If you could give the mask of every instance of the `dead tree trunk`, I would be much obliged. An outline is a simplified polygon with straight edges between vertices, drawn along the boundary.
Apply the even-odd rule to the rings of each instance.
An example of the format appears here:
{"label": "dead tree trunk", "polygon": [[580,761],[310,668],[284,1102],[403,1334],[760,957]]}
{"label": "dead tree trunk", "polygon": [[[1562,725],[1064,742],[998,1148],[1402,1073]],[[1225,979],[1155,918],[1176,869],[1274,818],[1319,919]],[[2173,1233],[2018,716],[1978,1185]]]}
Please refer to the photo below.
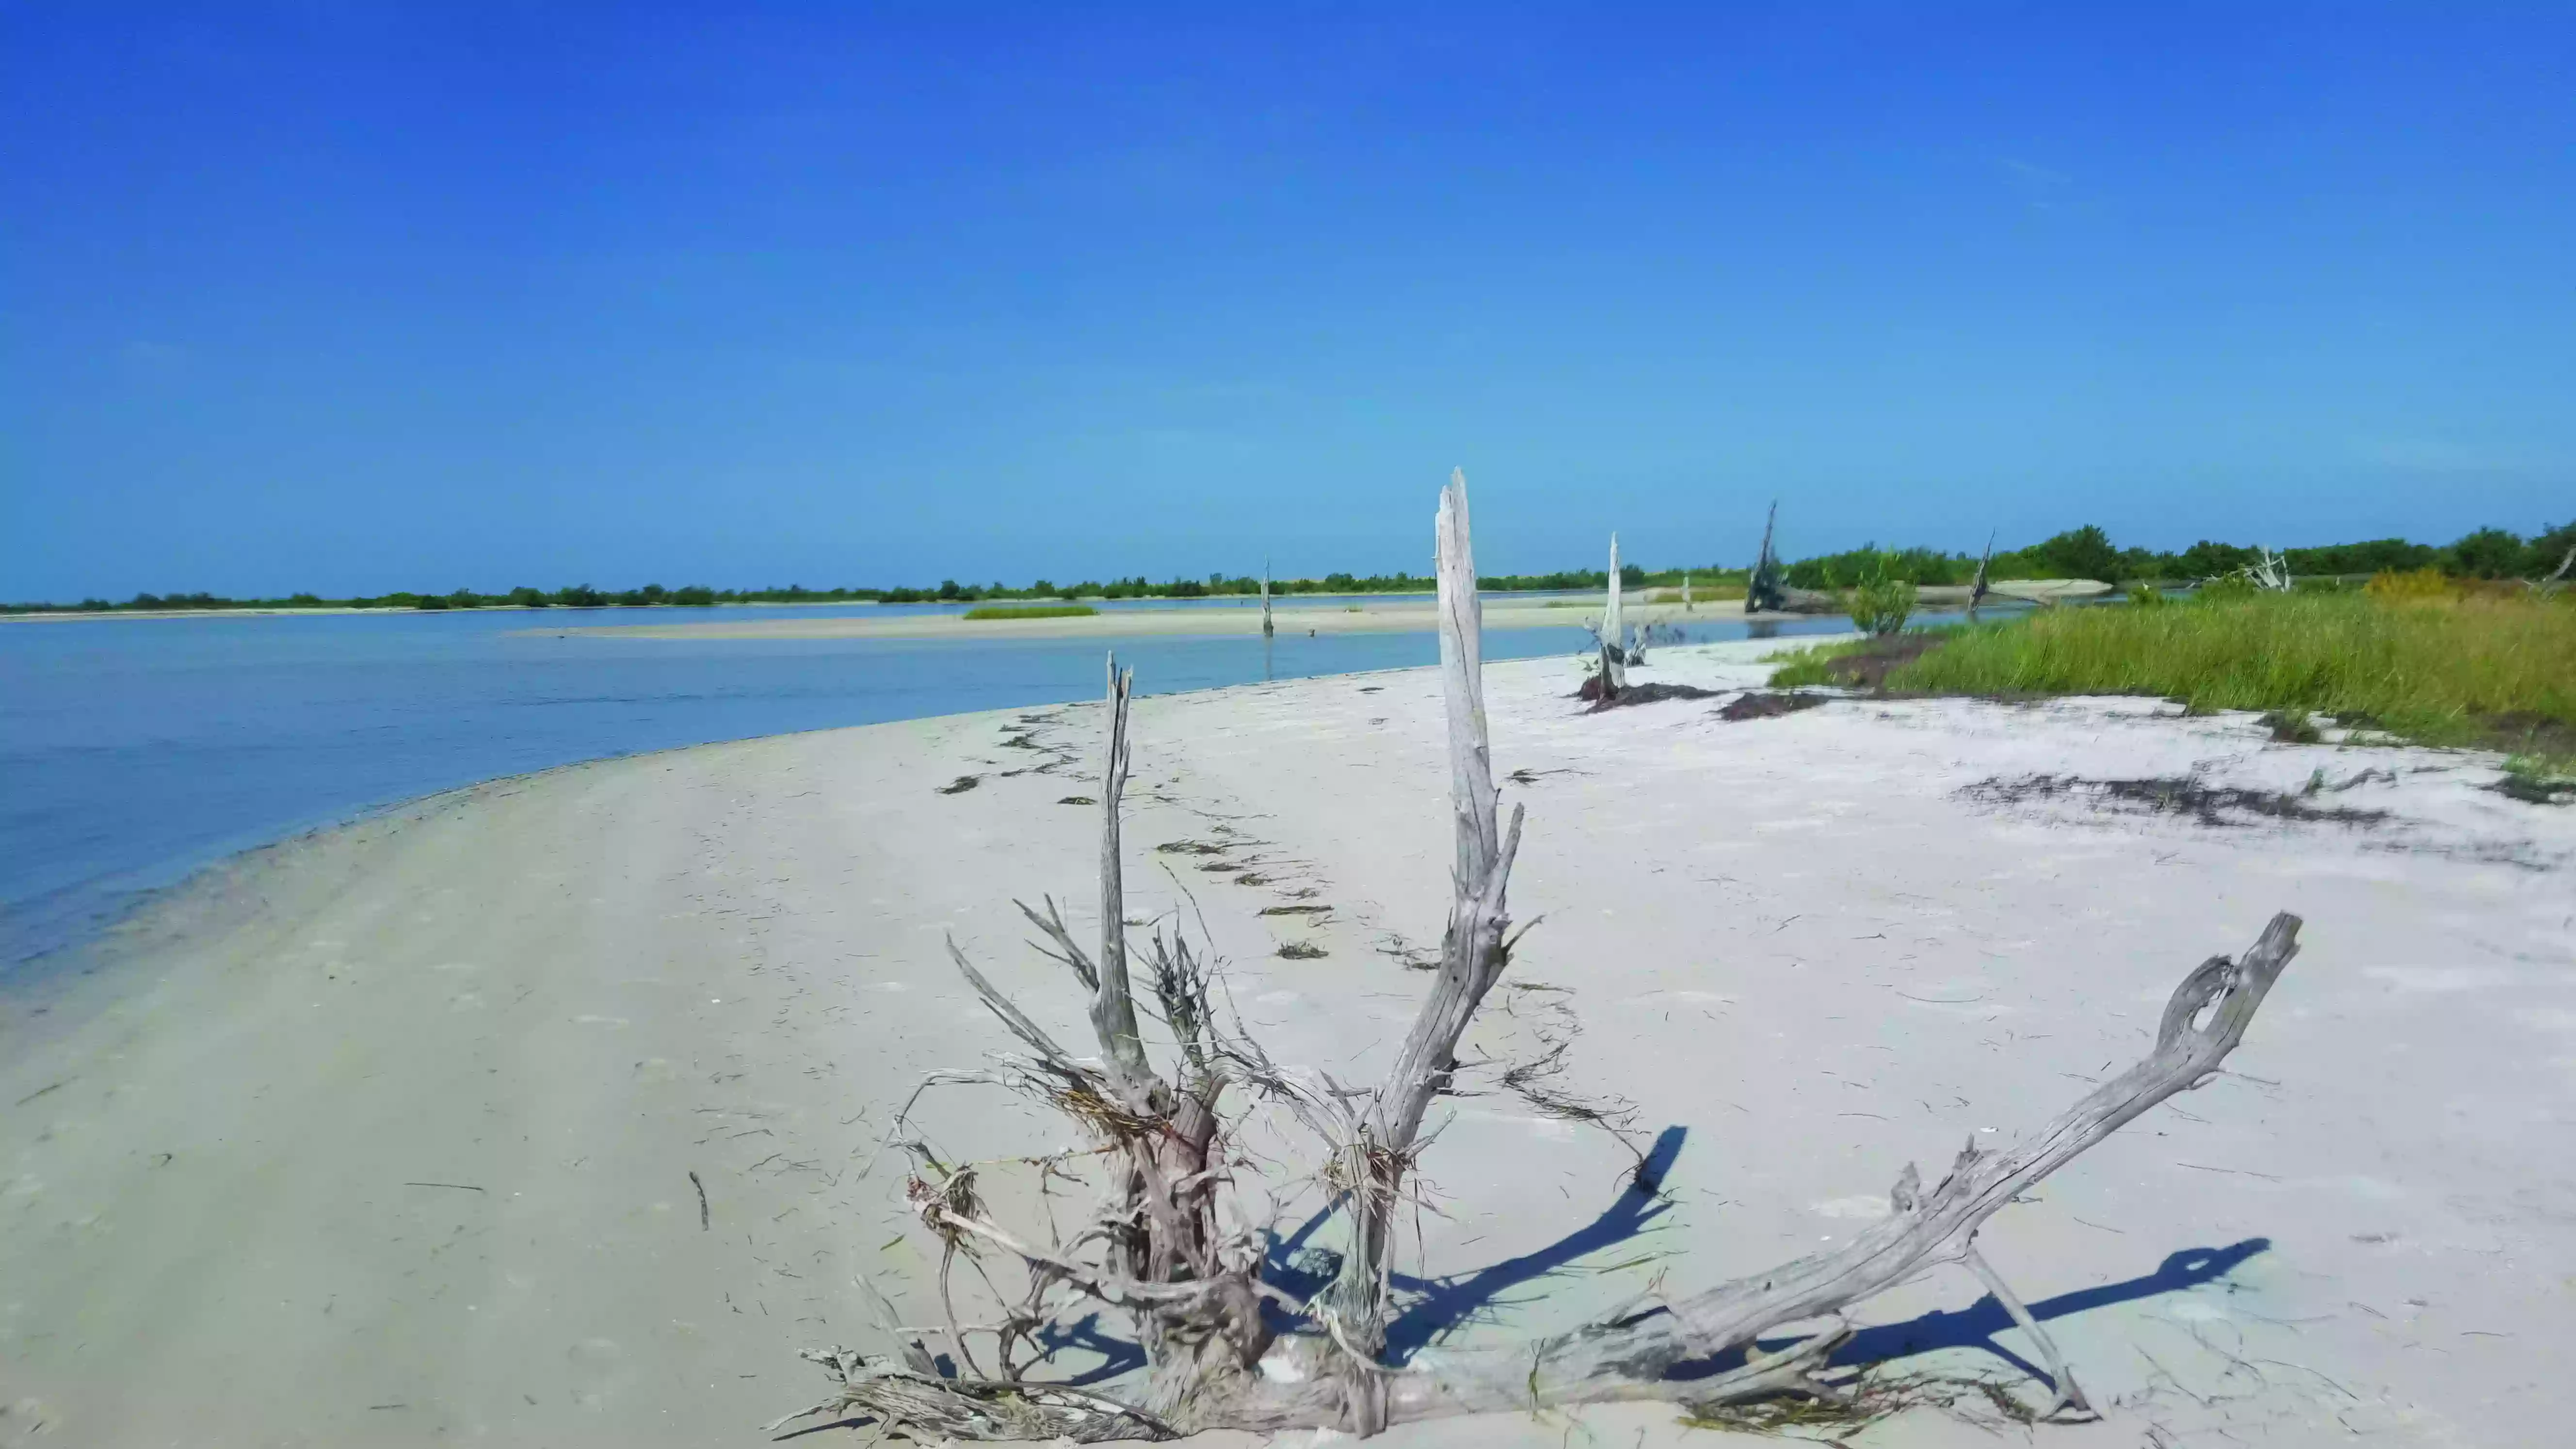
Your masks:
{"label": "dead tree trunk", "polygon": [[[1516,806],[1507,832],[1498,832],[1499,793],[1493,784],[1481,679],[1481,604],[1476,592],[1465,481],[1461,471],[1443,492],[1437,517],[1440,650],[1446,708],[1454,850],[1452,902],[1436,981],[1384,1082],[1358,1117],[1356,1134],[1340,1146],[1338,1176],[1353,1224],[1353,1245],[1324,1308],[1334,1338],[1348,1358],[1336,1367],[1347,1421],[1356,1433],[1375,1433],[1387,1424],[1386,1375],[1377,1358],[1383,1352],[1395,1216],[1428,1106],[1450,1081],[1459,1042],[1478,1007],[1507,965],[1505,889],[1523,818]],[[1614,535],[1612,589],[1618,587]]]}
{"label": "dead tree trunk", "polygon": [[1990,536],[1972,581],[1966,611],[1972,616],[1988,593],[1988,578],[1994,535],[1990,530]]}
{"label": "dead tree trunk", "polygon": [[1771,505],[1760,549],[1749,580],[1746,607],[1748,613],[1785,611],[1788,606],[1784,576],[1773,550],[1777,506],[1776,499]]}
{"label": "dead tree trunk", "polygon": [[1272,637],[1274,631],[1271,601],[1271,571],[1270,562],[1266,556],[1261,586],[1261,630],[1265,639]]}
{"label": "dead tree trunk", "polygon": [[1624,616],[1624,581],[1616,532],[1610,538],[1608,574],[1602,637],[1619,669],[1613,682],[1617,688],[1625,688],[1624,668],[1629,661]]}
{"label": "dead tree trunk", "polygon": [[1690,571],[1686,568],[1683,572],[1682,589],[1682,602],[1686,612],[1690,612],[1693,606],[1692,599],[1692,584]]}
{"label": "dead tree trunk", "polygon": [[[1453,476],[1438,507],[1439,616],[1450,775],[1453,893],[1437,979],[1380,1086],[1359,1094],[1277,1068],[1248,1037],[1222,1034],[1211,1011],[1205,970],[1178,936],[1153,938],[1146,961],[1175,1059],[1168,1075],[1155,1068],[1139,1031],[1123,917],[1118,815],[1127,771],[1128,678],[1111,666],[1102,788],[1101,935],[1096,962],[1075,940],[1050,900],[1045,915],[1021,906],[1086,991],[1099,1061],[1077,1060],[950,947],[967,982],[1031,1055],[997,1054],[985,1071],[938,1073],[926,1083],[1010,1087],[1078,1122],[1096,1149],[1062,1157],[1103,1163],[1102,1204],[1078,1233],[1040,1244],[993,1221],[974,1187],[975,1168],[945,1164],[896,1119],[917,1164],[906,1190],[924,1226],[943,1243],[942,1298],[956,1258],[1014,1262],[1029,1286],[991,1325],[948,1326],[965,1373],[943,1377],[927,1349],[879,1312],[899,1352],[877,1359],[841,1347],[806,1353],[838,1380],[829,1398],[798,1415],[855,1412],[915,1441],[1162,1439],[1201,1429],[1377,1431],[1396,1421],[1626,1399],[1722,1404],[1783,1394],[1835,1397],[1825,1365],[1850,1333],[1846,1312],[1931,1268],[1955,1263],[1977,1278],[2037,1341],[2059,1409],[2087,1410],[2065,1362],[1975,1246],[1989,1217],[2130,1120],[2216,1074],[2296,950],[2297,917],[2277,915],[2241,962],[2215,956],[2188,975],[2171,995],[2146,1058],[2000,1152],[1969,1144],[1929,1192],[1909,1164],[1890,1191],[1891,1215],[1838,1249],[1534,1342],[1443,1349],[1434,1363],[1384,1364],[1395,1229],[1431,1105],[1450,1086],[1463,1034],[1510,961],[1506,891],[1523,817],[1500,824],[1481,688],[1481,628],[1463,476]],[[1304,1302],[1263,1280],[1267,1237],[1220,1210],[1235,1168],[1218,1102],[1228,1084],[1288,1106],[1329,1148],[1325,1170],[1351,1228],[1351,1248],[1334,1283]],[[1131,1314],[1150,1367],[1138,1392],[1113,1396],[1028,1380],[1013,1351],[1090,1302]],[[975,1334],[992,1337],[1000,1369],[988,1376],[965,1345]],[[1268,1303],[1315,1330],[1277,1337],[1261,1312]],[[1810,1324],[1793,1348],[1756,1352],[1763,1336]]]}

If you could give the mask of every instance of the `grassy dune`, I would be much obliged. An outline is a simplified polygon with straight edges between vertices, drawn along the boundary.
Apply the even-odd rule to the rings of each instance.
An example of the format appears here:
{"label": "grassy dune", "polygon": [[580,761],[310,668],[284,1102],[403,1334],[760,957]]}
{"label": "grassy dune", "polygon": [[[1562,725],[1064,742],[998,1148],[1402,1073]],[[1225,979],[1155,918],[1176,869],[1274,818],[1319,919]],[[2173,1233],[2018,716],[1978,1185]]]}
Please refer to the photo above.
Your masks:
{"label": "grassy dune", "polygon": [[[2561,763],[2576,755],[2576,600],[2505,595],[2400,599],[2345,593],[2282,595],[2043,611],[2020,619],[1951,630],[1941,646],[1886,672],[1885,687],[1897,691],[1978,695],[2143,694],[2177,699],[2196,711],[2228,709],[2327,713],[2424,743],[2502,748]],[[1783,684],[1830,682],[1829,658],[1792,662],[1776,679]]]}

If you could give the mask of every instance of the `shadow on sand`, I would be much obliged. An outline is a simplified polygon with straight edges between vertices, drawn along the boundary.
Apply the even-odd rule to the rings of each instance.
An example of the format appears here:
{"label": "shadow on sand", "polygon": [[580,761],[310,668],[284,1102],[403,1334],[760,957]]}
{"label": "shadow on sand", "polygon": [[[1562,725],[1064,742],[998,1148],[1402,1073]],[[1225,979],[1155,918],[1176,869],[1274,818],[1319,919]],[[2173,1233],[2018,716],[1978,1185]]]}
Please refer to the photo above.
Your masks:
{"label": "shadow on sand", "polygon": [[[1594,1220],[1541,1249],[1461,1274],[1432,1277],[1392,1275],[1398,1309],[1388,1328],[1389,1357],[1400,1363],[1449,1334],[1474,1323],[1498,1321],[1498,1311],[1534,1299],[1506,1297],[1513,1290],[1570,1270],[1593,1253],[1635,1240],[1674,1206],[1661,1187],[1681,1151],[1688,1130],[1678,1125],[1664,1128],[1621,1192]],[[1934,1310],[1902,1322],[1860,1329],[1832,1358],[1839,1367],[1889,1362],[1948,1349],[1981,1349],[2033,1378],[2047,1378],[2037,1366],[1997,1341],[1997,1335],[2016,1325],[1990,1293],[1961,1310]],[[2042,1322],[2102,1307],[2190,1289],[2217,1280],[2272,1245],[2259,1236],[2220,1248],[2191,1248],[2171,1253],[2150,1273],[2029,1303],[2033,1317]],[[1300,1300],[1321,1291],[1336,1276],[1340,1255],[1311,1241],[1339,1208],[1330,1203],[1270,1246],[1268,1279]],[[1050,1329],[1044,1337],[1049,1359],[1066,1350],[1095,1355],[1097,1362],[1075,1378],[1054,1381],[1076,1386],[1098,1385],[1144,1367],[1144,1356],[1135,1341],[1103,1330],[1096,1313]],[[1687,1381],[1724,1372],[1744,1362],[1743,1349],[1678,1365],[1669,1377]],[[1282,1332],[1301,1331],[1299,1322],[1279,1316],[1273,1323]],[[1767,1352],[1797,1341],[1784,1338],[1756,1345]],[[796,1435],[851,1423],[846,1420],[795,1431]],[[954,1373],[946,1355],[939,1356],[941,1371]]]}

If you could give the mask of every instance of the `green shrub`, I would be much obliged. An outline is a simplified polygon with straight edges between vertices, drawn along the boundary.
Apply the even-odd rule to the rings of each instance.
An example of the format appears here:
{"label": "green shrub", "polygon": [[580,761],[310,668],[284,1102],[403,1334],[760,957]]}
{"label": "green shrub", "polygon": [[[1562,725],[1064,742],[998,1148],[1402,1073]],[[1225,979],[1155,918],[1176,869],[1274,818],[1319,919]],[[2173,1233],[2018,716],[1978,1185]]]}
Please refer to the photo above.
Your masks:
{"label": "green shrub", "polygon": [[1879,579],[1856,586],[1847,597],[1850,614],[1856,628],[1873,635],[1889,635],[1901,630],[1913,611],[1917,601],[1916,585],[1898,580]]}
{"label": "green shrub", "polygon": [[1863,563],[1857,583],[1845,594],[1844,601],[1857,629],[1872,635],[1888,635],[1900,631],[1916,606],[1917,596],[1916,584],[1901,571],[1893,554],[1879,553]]}
{"label": "green shrub", "polygon": [[2382,571],[2374,575],[2365,586],[2366,595],[2377,601],[2391,603],[2455,598],[2462,591],[2437,568],[2428,567],[2405,572]]}

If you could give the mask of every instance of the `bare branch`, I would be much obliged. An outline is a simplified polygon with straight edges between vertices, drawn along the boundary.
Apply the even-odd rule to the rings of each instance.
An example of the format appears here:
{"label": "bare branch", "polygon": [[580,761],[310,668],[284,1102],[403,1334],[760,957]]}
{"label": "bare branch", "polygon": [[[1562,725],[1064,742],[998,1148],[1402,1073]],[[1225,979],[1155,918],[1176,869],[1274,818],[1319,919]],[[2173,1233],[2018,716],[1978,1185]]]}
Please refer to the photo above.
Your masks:
{"label": "bare branch", "polygon": [[1013,904],[1034,925],[1055,943],[1055,948],[1038,947],[1041,953],[1066,965],[1075,975],[1087,992],[1097,992],[1100,980],[1094,965],[1072,938],[1052,897],[1043,896],[1047,914],[1042,917],[1023,902],[1015,900]]}
{"label": "bare branch", "polygon": [[1074,1058],[1013,1003],[969,962],[950,936],[945,942],[952,959],[985,1004],[1013,1034],[1040,1054],[1050,1066],[1069,1071],[1078,1070]]}
{"label": "bare branch", "polygon": [[2036,1346],[2047,1368],[2055,1397],[2039,1417],[2048,1418],[2067,1408],[2089,1418],[2096,1414],[2066,1365],[2057,1346],[2002,1277],[1976,1249],[1972,1238],[1962,1251],[1963,1261]]}

